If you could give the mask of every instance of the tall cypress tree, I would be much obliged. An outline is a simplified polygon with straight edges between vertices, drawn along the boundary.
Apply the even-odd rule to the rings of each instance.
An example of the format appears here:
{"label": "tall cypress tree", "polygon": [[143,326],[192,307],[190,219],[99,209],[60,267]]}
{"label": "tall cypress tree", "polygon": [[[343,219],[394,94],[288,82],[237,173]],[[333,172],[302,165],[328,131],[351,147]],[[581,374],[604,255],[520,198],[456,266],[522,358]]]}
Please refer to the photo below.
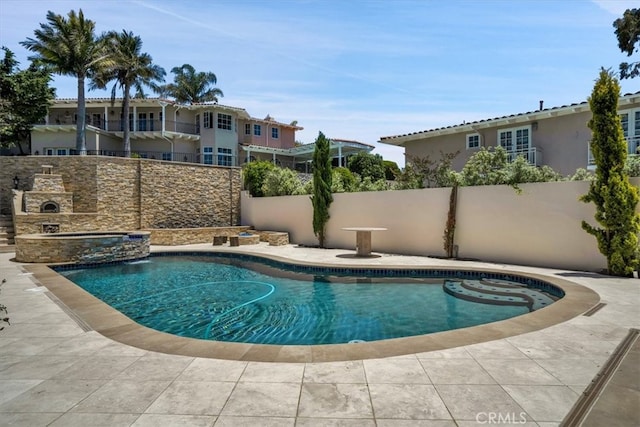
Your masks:
{"label": "tall cypress tree", "polygon": [[638,235],[640,231],[640,215],[635,211],[639,198],[637,188],[630,184],[628,177],[623,171],[627,155],[627,145],[617,110],[620,88],[618,81],[607,71],[602,69],[589,100],[592,117],[588,124],[592,132],[591,149],[596,165],[596,179],[591,182],[589,192],[580,199],[585,202],[593,202],[596,207],[595,219],[602,227],[594,227],[583,220],[582,228],[596,237],[600,252],[606,257],[608,273],[612,275],[629,277],[633,275],[633,269],[637,265]]}
{"label": "tall cypress tree", "polygon": [[332,183],[332,174],[330,152],[330,142],[321,131],[315,142],[315,148],[313,156],[313,194],[311,198],[313,207],[313,225],[314,233],[318,238],[320,247],[325,248],[325,227],[330,217],[329,212],[329,208],[333,200],[331,191]]}

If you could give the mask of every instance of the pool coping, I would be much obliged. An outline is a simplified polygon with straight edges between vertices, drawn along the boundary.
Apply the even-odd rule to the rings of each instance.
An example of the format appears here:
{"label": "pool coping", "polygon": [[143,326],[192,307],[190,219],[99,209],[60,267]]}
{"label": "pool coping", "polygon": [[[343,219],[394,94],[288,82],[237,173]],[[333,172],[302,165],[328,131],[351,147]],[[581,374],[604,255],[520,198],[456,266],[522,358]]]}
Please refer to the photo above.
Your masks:
{"label": "pool coping", "polygon": [[[595,291],[570,281],[552,276],[509,269],[500,269],[499,273],[510,274],[545,281],[563,290],[566,296],[549,306],[517,317],[482,325],[423,335],[360,343],[315,345],[273,345],[221,342],[182,337],[158,331],[142,326],[87,292],[46,265],[42,264],[23,264],[23,269],[31,274],[37,284],[44,286],[76,316],[98,333],[115,341],[146,350],[177,355],[242,361],[303,363],[358,360],[398,356],[446,349],[496,340],[539,330],[567,321],[584,313],[600,302],[600,297]],[[332,267],[336,264],[303,261],[267,254],[252,254],[257,257],[281,262],[306,266]],[[497,269],[466,266],[462,268],[456,268],[449,265],[431,265],[420,269],[457,269],[465,271],[493,272]],[[389,266],[356,264],[340,264],[341,268],[360,268],[365,267],[416,270],[418,266]],[[194,249],[187,252],[200,253],[216,253],[216,249]],[[185,250],[163,250],[163,253],[179,253]]]}

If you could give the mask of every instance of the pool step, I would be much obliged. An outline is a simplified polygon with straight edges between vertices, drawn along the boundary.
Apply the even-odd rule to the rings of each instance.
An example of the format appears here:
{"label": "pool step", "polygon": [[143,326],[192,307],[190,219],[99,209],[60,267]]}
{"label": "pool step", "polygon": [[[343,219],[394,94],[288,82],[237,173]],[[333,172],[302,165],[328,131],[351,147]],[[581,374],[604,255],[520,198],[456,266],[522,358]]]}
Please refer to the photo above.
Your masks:
{"label": "pool step", "polygon": [[547,306],[554,302],[555,298],[539,290],[522,285],[495,279],[463,280],[451,280],[449,279],[444,281],[443,288],[445,292],[455,297],[465,300],[487,304],[519,306],[525,306],[531,311],[533,311]]}

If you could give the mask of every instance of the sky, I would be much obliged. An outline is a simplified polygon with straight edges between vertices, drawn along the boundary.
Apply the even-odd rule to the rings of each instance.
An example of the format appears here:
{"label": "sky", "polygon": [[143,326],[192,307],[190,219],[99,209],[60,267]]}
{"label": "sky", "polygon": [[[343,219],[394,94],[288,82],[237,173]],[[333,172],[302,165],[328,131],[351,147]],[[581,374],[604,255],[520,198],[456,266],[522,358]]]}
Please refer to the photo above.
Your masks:
{"label": "sky", "polygon": [[[72,10],[82,9],[86,18],[95,21],[97,32],[128,30],[141,37],[144,51],[167,71],[166,82],[174,81],[170,69],[189,63],[198,71],[215,72],[218,88],[225,92],[220,104],[244,108],[254,117],[262,118],[268,115],[281,122],[297,121],[305,130],[297,132],[297,140],[311,144],[321,131],[329,138],[356,140],[376,147],[373,152],[404,166],[404,148],[378,143],[381,137],[409,133],[467,122],[536,110],[543,99],[545,108],[586,101],[601,67],[616,69],[628,57],[619,50],[612,23],[628,8],[639,6],[631,0],[168,0],[0,0],[0,43],[15,53],[22,69],[28,67],[30,53],[18,43],[32,37],[49,10],[65,16]],[[76,79],[57,75],[52,83],[59,98],[77,98]],[[640,92],[640,78],[621,81],[621,93]],[[87,97],[109,96],[110,92],[88,91]]]}

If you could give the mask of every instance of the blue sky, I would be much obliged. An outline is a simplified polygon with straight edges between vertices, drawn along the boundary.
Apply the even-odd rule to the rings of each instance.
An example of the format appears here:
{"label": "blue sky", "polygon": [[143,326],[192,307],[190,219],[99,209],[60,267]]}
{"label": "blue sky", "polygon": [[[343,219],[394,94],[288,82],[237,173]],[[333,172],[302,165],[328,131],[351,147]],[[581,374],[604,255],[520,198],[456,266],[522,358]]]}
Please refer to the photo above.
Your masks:
{"label": "blue sky", "polygon": [[[172,81],[171,68],[188,62],[199,71],[213,71],[225,95],[219,103],[244,108],[255,117],[271,116],[282,122],[296,121],[306,129],[297,135],[302,142],[313,142],[320,131],[329,137],[356,140],[377,146],[375,152],[404,166],[403,149],[376,143],[382,137],[538,109],[540,99],[549,107],[584,101],[589,96],[600,67],[615,67],[627,57],[619,51],[611,23],[627,8],[639,6],[630,0],[465,0],[218,0],[213,1],[170,0],[120,1],[0,0],[0,44],[14,51],[23,68],[27,66],[29,53],[19,45],[44,21],[48,10],[64,15],[81,7],[86,17],[95,21],[98,32],[127,29],[142,37],[144,50],[168,73],[167,80]],[[76,97],[75,79],[57,76],[54,82],[58,97]],[[640,91],[640,79],[621,81],[623,93]],[[105,92],[93,91],[86,94],[91,97],[105,96]]]}

